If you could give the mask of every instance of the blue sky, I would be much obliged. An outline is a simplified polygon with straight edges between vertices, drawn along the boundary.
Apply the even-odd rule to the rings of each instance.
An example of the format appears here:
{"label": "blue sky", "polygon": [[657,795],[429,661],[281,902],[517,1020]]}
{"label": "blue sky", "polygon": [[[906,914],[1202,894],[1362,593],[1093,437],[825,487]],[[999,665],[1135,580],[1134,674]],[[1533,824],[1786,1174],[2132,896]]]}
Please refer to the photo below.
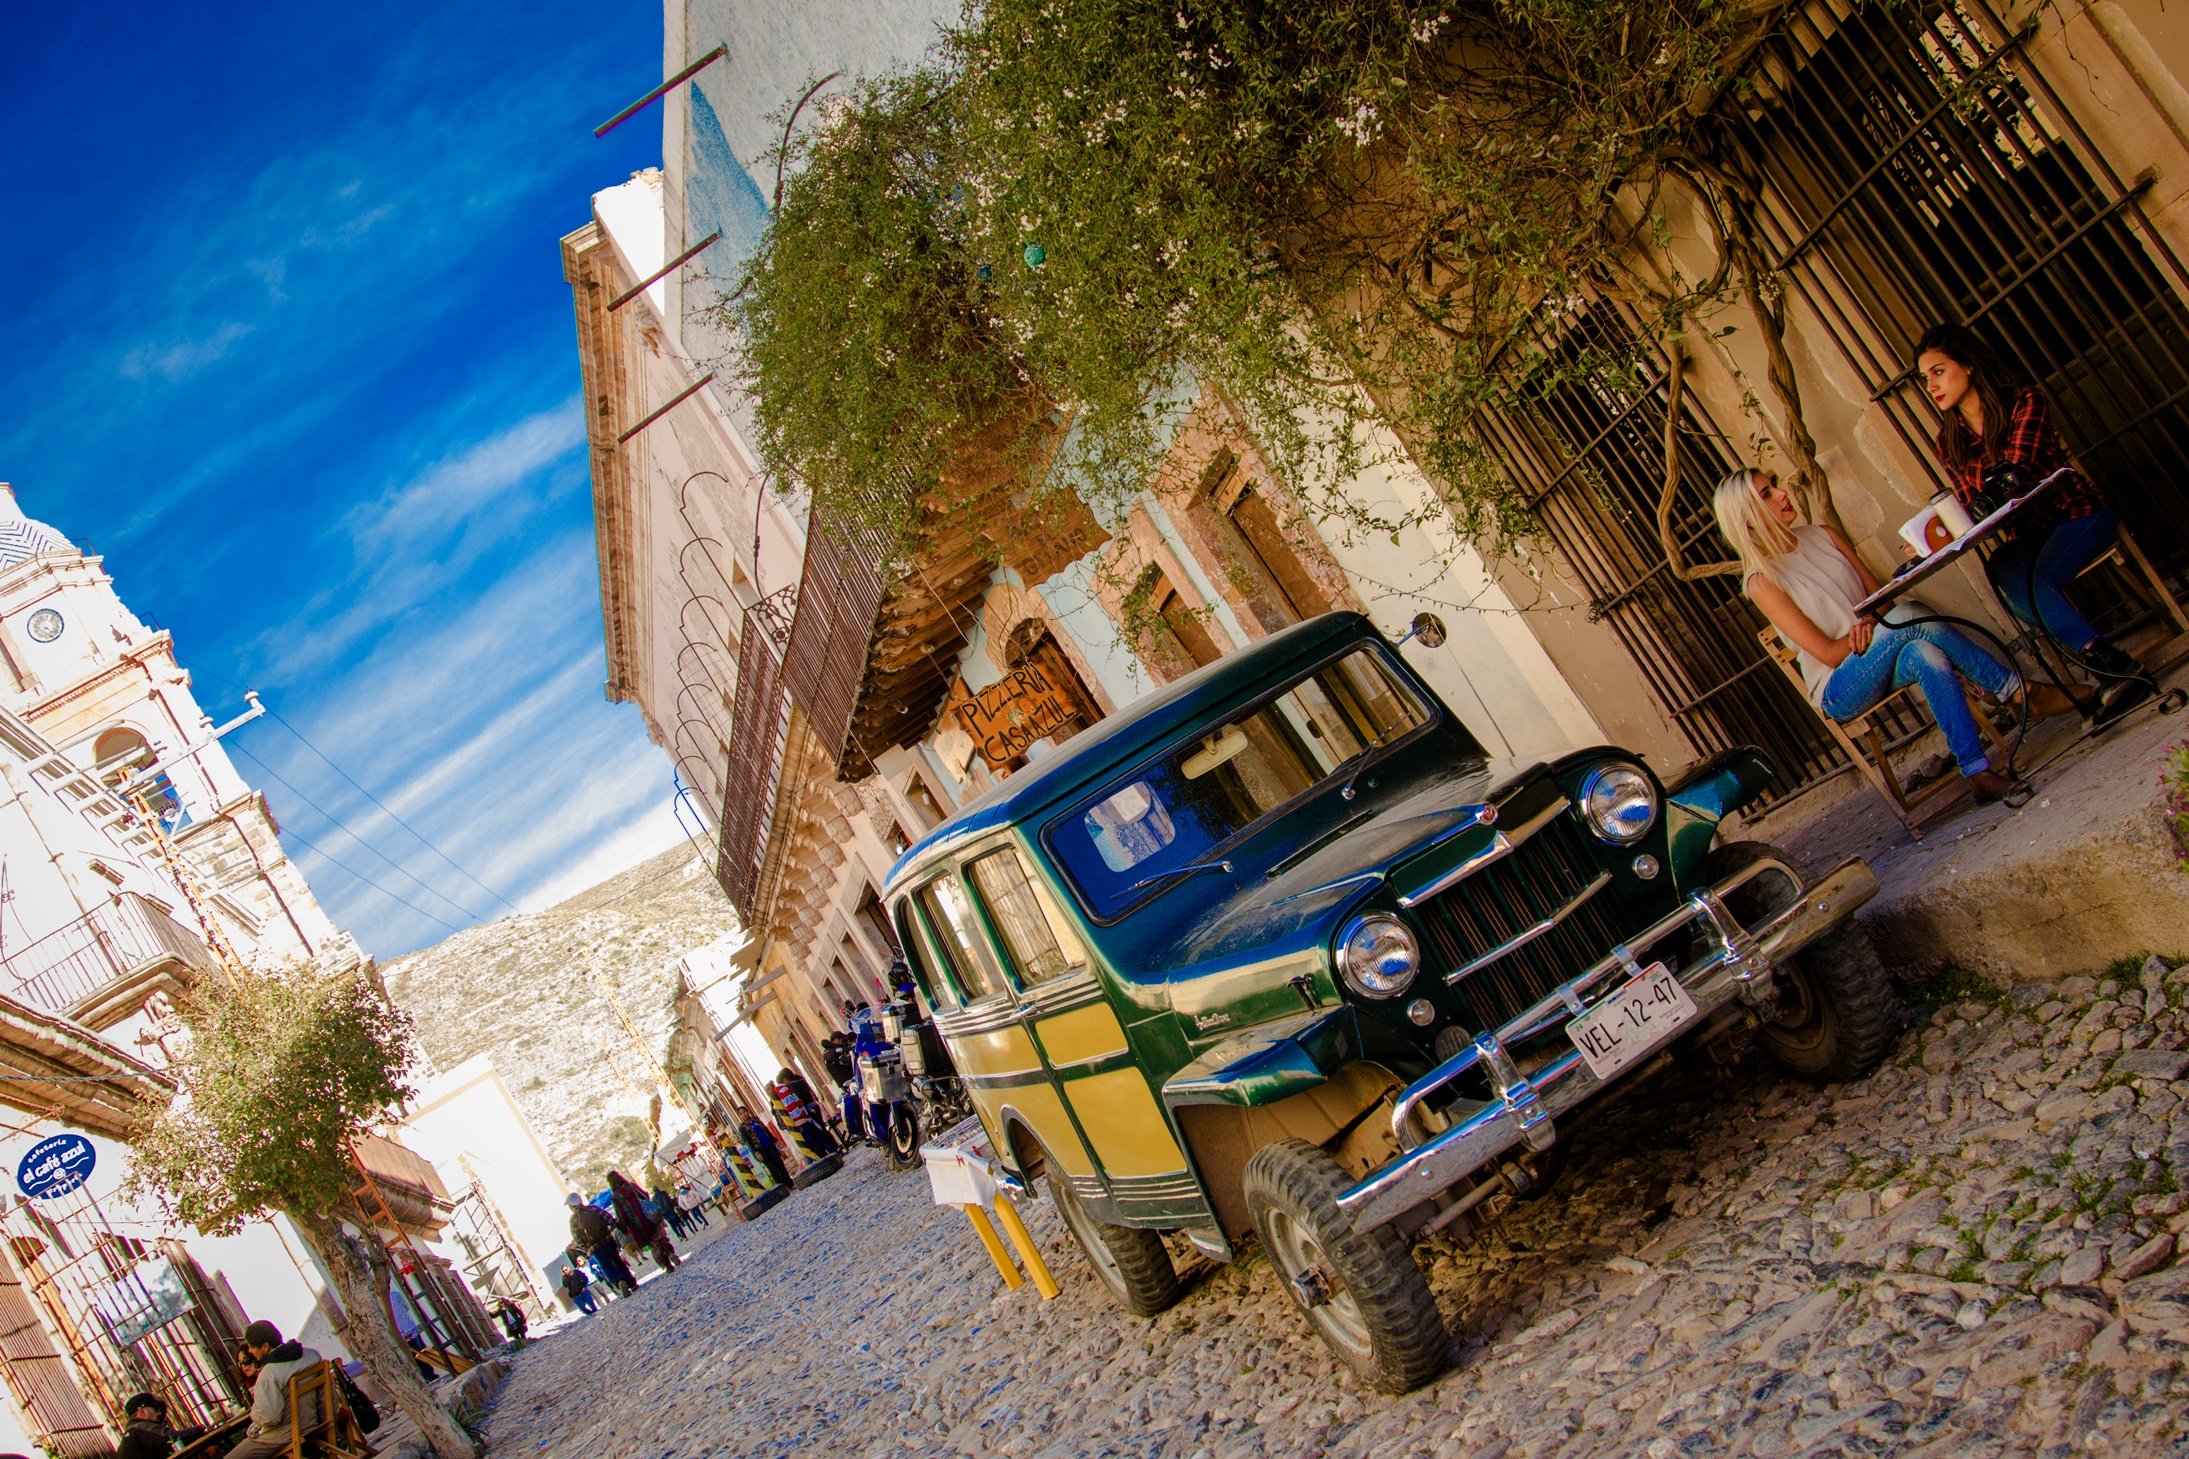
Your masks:
{"label": "blue sky", "polygon": [[[607,704],[574,328],[556,240],[588,219],[590,194],[660,160],[658,111],[596,141],[590,129],[659,79],[659,9],[536,2],[499,8],[112,5],[16,7],[0,55],[0,173],[10,221],[0,236],[13,316],[0,360],[0,478],[14,482],[25,510],[99,552],[135,610],[171,630],[208,713],[227,720],[248,686],[380,800],[498,893],[527,906],[554,899],[680,838],[669,809],[670,769],[631,707]],[[297,858],[332,915],[384,958],[505,909],[431,855],[271,717],[233,735],[239,769],[267,790]],[[329,862],[330,855],[437,917],[422,916]]]}

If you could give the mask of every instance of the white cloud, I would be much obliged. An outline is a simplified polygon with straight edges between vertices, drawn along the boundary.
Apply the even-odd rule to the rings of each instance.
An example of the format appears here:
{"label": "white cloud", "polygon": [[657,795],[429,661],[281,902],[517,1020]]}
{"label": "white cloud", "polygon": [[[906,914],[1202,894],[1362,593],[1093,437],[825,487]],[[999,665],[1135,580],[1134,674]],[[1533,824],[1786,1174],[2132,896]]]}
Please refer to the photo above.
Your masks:
{"label": "white cloud", "polygon": [[[587,786],[587,799],[598,809],[592,820],[589,849],[576,845],[553,845],[551,855],[538,858],[555,869],[526,887],[515,899],[527,911],[551,906],[677,844],[688,844],[670,809],[669,782],[665,763],[655,746],[637,746],[622,771],[607,781]],[[710,848],[697,847],[694,854],[706,854]]]}
{"label": "white cloud", "polygon": [[577,398],[571,397],[430,464],[409,482],[383,493],[376,501],[351,507],[344,520],[363,547],[390,546],[435,536],[476,514],[585,442],[584,422]]}
{"label": "white cloud", "polygon": [[440,595],[491,552],[521,538],[545,505],[586,480],[582,461],[569,459],[584,443],[583,423],[574,399],[522,419],[427,465],[415,477],[349,509],[336,530],[345,541],[352,566],[347,576],[315,593],[282,623],[262,633],[252,647],[272,680],[292,680],[342,660]]}
{"label": "white cloud", "polygon": [[227,357],[236,344],[256,332],[256,325],[231,320],[204,337],[140,345],[123,356],[117,367],[125,377],[141,380],[154,375],[171,382],[184,379]]}

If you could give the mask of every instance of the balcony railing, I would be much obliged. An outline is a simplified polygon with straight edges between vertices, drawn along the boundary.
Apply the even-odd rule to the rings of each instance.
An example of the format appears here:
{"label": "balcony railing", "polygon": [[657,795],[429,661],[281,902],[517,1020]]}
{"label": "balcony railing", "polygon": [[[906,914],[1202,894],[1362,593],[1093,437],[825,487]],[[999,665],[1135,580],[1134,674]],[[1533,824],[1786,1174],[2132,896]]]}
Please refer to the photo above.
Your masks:
{"label": "balcony railing", "polygon": [[751,918],[760,877],[760,864],[769,834],[791,701],[782,678],[782,649],[787,627],[778,635],[784,599],[795,599],[796,587],[785,589],[754,606],[741,642],[731,734],[729,739],[716,877],[741,917]]}
{"label": "balcony railing", "polygon": [[0,991],[43,1012],[72,1017],[97,1029],[130,1013],[139,1000],[131,995],[163,974],[184,978],[214,970],[214,957],[200,938],[155,904],[136,893],[124,893],[115,900],[0,958]]}

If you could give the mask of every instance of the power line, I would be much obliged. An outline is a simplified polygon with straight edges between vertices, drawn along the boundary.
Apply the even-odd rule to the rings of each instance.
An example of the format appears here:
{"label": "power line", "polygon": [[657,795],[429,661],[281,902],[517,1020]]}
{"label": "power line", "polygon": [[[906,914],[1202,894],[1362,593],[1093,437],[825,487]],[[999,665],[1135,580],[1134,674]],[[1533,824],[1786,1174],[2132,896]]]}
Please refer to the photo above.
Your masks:
{"label": "power line", "polygon": [[269,709],[268,714],[325,764],[446,865],[512,912],[521,910],[513,902],[483,882],[443,852],[329,757],[276,711]]}
{"label": "power line", "polygon": [[[483,882],[441,850],[335,762],[278,712],[269,707],[266,714],[290,733],[308,750],[427,850],[462,877],[513,913],[521,910],[508,898]],[[243,693],[242,686],[206,670],[206,676]]]}
{"label": "power line", "polygon": [[340,870],[443,927],[453,934],[467,930],[448,922],[418,906],[320,848],[299,833],[291,831],[286,833],[314,853]]}
{"label": "power line", "polygon": [[438,890],[374,847],[333,813],[320,805],[282,776],[263,760],[238,744],[233,747],[236,752],[252,762],[262,772],[332,824],[337,829],[390,868],[411,881],[422,890],[458,911],[462,917],[478,919],[478,915]]}

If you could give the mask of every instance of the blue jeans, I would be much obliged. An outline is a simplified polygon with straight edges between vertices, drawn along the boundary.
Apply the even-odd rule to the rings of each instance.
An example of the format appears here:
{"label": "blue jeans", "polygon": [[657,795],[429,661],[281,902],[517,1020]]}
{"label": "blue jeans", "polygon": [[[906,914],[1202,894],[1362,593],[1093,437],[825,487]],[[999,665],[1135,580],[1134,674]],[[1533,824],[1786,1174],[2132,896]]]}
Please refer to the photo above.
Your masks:
{"label": "blue jeans", "polygon": [[574,1305],[583,1313],[589,1315],[594,1314],[597,1310],[597,1300],[593,1295],[589,1288],[582,1288],[571,1294]]}
{"label": "blue jeans", "polygon": [[1925,623],[1910,627],[1879,625],[1866,652],[1846,658],[1828,677],[1820,707],[1835,720],[1846,721],[1872,708],[1893,691],[1918,686],[1945,738],[1962,775],[1971,775],[1990,768],[1984,742],[1959,680],[1964,677],[2002,700],[2020,689],[2019,674],[1947,624]]}
{"label": "blue jeans", "polygon": [[[2119,534],[2116,512],[2106,509],[2083,518],[2062,522],[2038,539],[2025,534],[1995,551],[1987,562],[1987,572],[1998,594],[2017,618],[2028,624],[2042,623],[2043,628],[2069,650],[2080,654],[2098,639],[2097,631],[2069,602],[2063,590],[2113,546]],[[2031,565],[2035,563],[2033,610]]]}

